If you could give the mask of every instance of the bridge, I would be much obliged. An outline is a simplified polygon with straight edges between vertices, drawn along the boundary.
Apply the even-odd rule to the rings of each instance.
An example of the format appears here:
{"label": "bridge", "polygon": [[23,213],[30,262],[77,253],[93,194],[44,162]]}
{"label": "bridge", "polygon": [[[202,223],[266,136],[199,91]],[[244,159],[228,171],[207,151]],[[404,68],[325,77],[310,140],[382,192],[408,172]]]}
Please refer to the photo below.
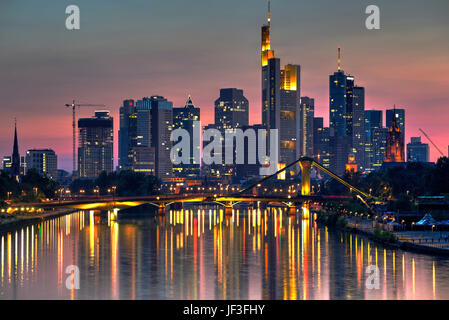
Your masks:
{"label": "bridge", "polygon": [[[139,206],[145,204],[149,204],[157,207],[160,214],[164,214],[166,207],[176,203],[195,203],[214,204],[224,206],[226,214],[232,213],[233,206],[240,203],[274,203],[282,205],[292,209],[290,212],[295,212],[298,205],[311,202],[334,201],[351,201],[353,197],[347,196],[311,195],[311,171],[314,166],[347,187],[351,193],[355,193],[360,200],[368,207],[367,200],[375,198],[354,187],[329,170],[324,167],[313,159],[308,157],[302,157],[273,174],[262,179],[235,193],[229,194],[210,194],[206,193],[198,194],[184,194],[180,195],[176,194],[130,197],[109,197],[93,199],[82,199],[44,202],[40,203],[28,204],[26,205],[42,208],[68,207],[86,210],[91,210],[105,208],[122,208]],[[263,196],[257,195],[256,188],[261,186],[265,182],[294,166],[299,164],[301,171],[301,193],[296,195],[280,196]]]}

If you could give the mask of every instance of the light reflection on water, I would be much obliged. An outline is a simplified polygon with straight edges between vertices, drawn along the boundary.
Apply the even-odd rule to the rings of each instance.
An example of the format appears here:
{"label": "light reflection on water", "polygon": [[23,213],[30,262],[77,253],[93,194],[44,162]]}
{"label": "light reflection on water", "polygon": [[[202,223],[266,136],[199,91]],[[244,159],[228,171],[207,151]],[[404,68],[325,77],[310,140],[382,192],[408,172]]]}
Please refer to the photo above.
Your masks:
{"label": "light reflection on water", "polygon": [[[384,248],[362,237],[317,227],[312,216],[308,219],[287,215],[286,209],[279,208],[234,210],[232,216],[226,216],[220,207],[200,206],[187,209],[167,212],[165,217],[149,217],[114,221],[114,214],[83,211],[22,228],[16,231],[0,234],[0,298],[5,299],[260,299],[449,299],[449,260]],[[80,272],[80,290],[66,288],[66,268],[70,265],[78,265]],[[366,267],[375,264],[380,270],[380,290],[367,289],[365,283],[368,276]]]}

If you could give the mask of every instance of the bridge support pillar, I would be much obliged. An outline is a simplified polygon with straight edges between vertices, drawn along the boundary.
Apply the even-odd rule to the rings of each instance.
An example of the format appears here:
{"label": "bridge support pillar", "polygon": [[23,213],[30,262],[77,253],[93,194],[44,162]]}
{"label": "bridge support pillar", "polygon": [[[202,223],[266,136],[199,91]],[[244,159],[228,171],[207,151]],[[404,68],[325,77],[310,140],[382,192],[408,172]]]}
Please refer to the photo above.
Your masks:
{"label": "bridge support pillar", "polygon": [[232,209],[233,211],[232,203],[230,202],[226,202],[225,205],[225,215],[230,216],[228,215],[232,215]]}
{"label": "bridge support pillar", "polygon": [[165,211],[166,207],[165,203],[161,203],[160,205],[159,203],[158,210],[158,214],[161,215],[165,215]]}
{"label": "bridge support pillar", "polygon": [[312,162],[309,160],[304,160],[299,162],[301,169],[301,195],[304,196],[309,196],[310,194],[311,187],[310,176],[312,166]]}

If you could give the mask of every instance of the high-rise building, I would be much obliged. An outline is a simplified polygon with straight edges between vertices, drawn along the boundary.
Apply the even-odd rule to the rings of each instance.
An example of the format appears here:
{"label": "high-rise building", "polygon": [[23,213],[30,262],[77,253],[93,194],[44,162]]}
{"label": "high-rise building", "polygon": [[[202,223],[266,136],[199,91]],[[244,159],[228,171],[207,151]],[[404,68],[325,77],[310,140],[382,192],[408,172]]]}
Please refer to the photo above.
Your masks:
{"label": "high-rise building", "polygon": [[[339,175],[343,175],[346,169],[346,165],[349,154],[355,153],[354,150],[353,141],[356,140],[353,136],[354,130],[353,126],[354,112],[354,77],[346,74],[341,68],[341,61],[340,48],[338,48],[338,66],[337,70],[334,74],[329,76],[329,118],[331,138],[331,169]],[[360,105],[356,108],[358,117],[360,112],[357,108],[361,108],[364,97],[364,93],[362,89],[357,89],[358,96],[356,100]],[[360,130],[356,129],[356,135],[360,134]],[[361,147],[357,142],[357,148]]]}
{"label": "high-rise building", "polygon": [[[329,76],[329,102],[330,110],[329,118],[330,128],[334,130],[333,135],[337,137],[348,136],[347,131],[349,130],[347,123],[349,124],[348,111],[348,105],[352,107],[349,102],[352,102],[352,89],[354,82],[354,78],[345,74],[345,72],[341,69],[340,48],[338,48],[338,70],[334,74]],[[350,98],[346,99],[350,94]]]}
{"label": "high-rise building", "polygon": [[104,171],[108,173],[113,171],[113,118],[109,116],[109,111],[95,111],[95,115],[91,118],[80,118],[78,121],[79,135],[78,158],[78,165],[79,171],[78,176],[81,178],[90,178],[90,179],[98,177],[100,173]]}
{"label": "high-rise building", "polygon": [[180,128],[185,130],[189,133],[190,141],[190,159],[189,164],[183,164],[173,165],[173,171],[176,176],[181,177],[198,177],[200,174],[200,163],[196,160],[195,154],[200,155],[201,141],[194,141],[194,138],[198,135],[199,140],[201,135],[200,113],[200,109],[195,107],[190,96],[189,95],[184,107],[178,108],[173,108],[173,130]]}
{"label": "high-rise building", "polygon": [[[317,121],[317,125],[321,125],[321,131],[324,124],[322,122],[323,118],[314,118],[314,99],[307,97],[301,97],[300,118],[300,124],[298,128],[300,128],[299,133],[300,131],[300,150],[301,156],[306,156],[310,157],[314,156],[314,121]],[[321,123],[320,120],[315,119],[321,119]]]}
{"label": "high-rise building", "polygon": [[[262,41],[261,45],[262,67],[262,126],[268,130],[277,129],[279,138],[277,149],[280,165],[285,165],[298,159],[301,153],[300,148],[300,77],[300,66],[296,65],[288,64],[281,70],[280,58],[275,58],[274,52],[271,48],[270,30],[271,26],[271,22],[270,3],[268,5],[268,21],[262,28]],[[299,167],[298,166],[287,172],[287,177],[296,173]],[[269,147],[269,136],[267,136],[268,140],[267,144]]]}
{"label": "high-rise building", "polygon": [[248,101],[244,95],[242,90],[234,88],[229,88],[225,89],[220,89],[220,94],[219,98],[215,102],[215,124],[219,130],[225,131],[227,129],[231,129],[240,128],[248,125],[249,119],[249,105]]}
{"label": "high-rise building", "polygon": [[393,108],[394,109],[390,109],[386,110],[386,127],[389,128],[393,125],[393,119],[397,119],[396,120],[397,125],[400,130],[402,139],[402,143],[405,147],[405,109],[401,109]]}
{"label": "high-rise building", "polygon": [[151,145],[155,151],[155,173],[158,178],[170,178],[173,174],[173,167],[170,155],[172,144],[170,138],[173,125],[173,103],[161,96],[152,96],[150,97],[151,131]]}
{"label": "high-rise building", "polygon": [[120,128],[118,134],[118,142],[119,146],[118,161],[119,169],[130,169],[132,165],[133,156],[132,149],[137,146],[137,112],[133,99],[125,100],[124,99],[122,107],[120,107]]}
{"label": "high-rise building", "polygon": [[362,172],[365,171],[365,131],[364,127],[365,121],[365,89],[362,87],[355,86],[353,90],[353,98],[352,121],[352,152],[351,152],[354,156],[354,160],[358,167],[358,171]]}
{"label": "high-rise building", "polygon": [[385,158],[384,162],[389,163],[404,163],[404,152],[403,135],[399,126],[398,120],[399,118],[394,108],[393,112],[388,113],[392,116],[391,125],[388,130],[388,132],[385,150]]}
{"label": "high-rise building", "polygon": [[[279,162],[286,165],[292,163],[300,157],[301,153],[300,149],[301,133],[300,126],[301,122],[300,73],[301,69],[299,65],[287,64],[280,72],[280,79],[281,87],[280,91],[279,122],[279,128],[280,153]],[[295,174],[300,168],[296,167],[286,173],[287,177],[289,177]],[[309,102],[305,113],[310,120],[310,108],[312,107]]]}
{"label": "high-rise building", "polygon": [[429,145],[421,142],[421,137],[411,137],[411,142],[407,144],[407,161],[410,162],[429,162]]}
{"label": "high-rise building", "polygon": [[[374,130],[383,128],[383,114],[382,110],[366,110],[364,113],[365,117],[364,118],[365,152],[365,159],[364,164],[365,168],[365,172],[369,173],[374,170],[374,164],[377,163],[375,159],[375,155],[378,150],[374,147]],[[382,156],[380,162],[379,167],[383,161],[384,156]],[[378,144],[376,148],[380,147]],[[384,146],[381,147],[384,148]]]}
{"label": "high-rise building", "polygon": [[330,155],[329,150],[329,127],[323,127],[323,117],[315,117],[313,123],[313,147],[314,151],[313,154],[313,158],[319,163],[325,167],[329,168]]}
{"label": "high-rise building", "polygon": [[46,176],[52,179],[56,180],[58,176],[57,161],[57,156],[53,149],[31,149],[26,152],[26,164],[27,170],[34,169],[41,175]]}

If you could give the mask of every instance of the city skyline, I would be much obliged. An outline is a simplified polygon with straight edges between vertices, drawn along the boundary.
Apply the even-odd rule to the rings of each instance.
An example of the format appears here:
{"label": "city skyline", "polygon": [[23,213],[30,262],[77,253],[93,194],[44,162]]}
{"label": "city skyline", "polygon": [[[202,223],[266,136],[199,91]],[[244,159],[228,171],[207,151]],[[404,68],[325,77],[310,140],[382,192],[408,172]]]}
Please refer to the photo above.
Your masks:
{"label": "city skyline", "polygon": [[[12,3],[2,4],[10,32],[0,34],[8,49],[0,53],[7,76],[0,82],[3,103],[0,108],[2,114],[0,148],[2,155],[10,154],[14,116],[18,119],[20,155],[33,148],[53,148],[58,155],[58,167],[71,171],[71,113],[63,106],[74,98],[81,102],[106,104],[114,120],[114,168],[117,163],[117,136],[119,107],[124,99],[161,95],[174,102],[174,107],[182,107],[188,95],[192,96],[196,106],[200,108],[203,126],[214,122],[213,103],[218,96],[220,88],[242,88],[249,101],[250,124],[261,123],[260,62],[260,27],[266,20],[266,1],[250,1],[244,4],[236,3],[239,14],[232,25],[222,25],[230,9],[222,4],[214,4],[200,17],[196,16],[202,1],[191,5],[179,4],[185,15],[180,17],[179,24],[186,24],[184,30],[157,28],[165,23],[159,18],[127,24],[121,18],[119,26],[114,27],[112,21],[123,5],[117,3],[106,10],[112,20],[107,23],[99,5],[80,1],[82,24],[80,33],[66,31],[63,26],[63,15],[57,13],[59,6],[54,6],[40,16],[41,28],[29,31],[23,21],[32,11],[38,14],[43,10],[32,5],[27,8],[17,7]],[[406,109],[407,116],[406,143],[413,137],[419,136],[418,128],[424,128],[440,148],[447,151],[448,140],[443,131],[449,117],[442,112],[448,101],[444,88],[449,82],[448,43],[436,41],[448,31],[439,8],[448,5],[438,0],[432,8],[416,2],[401,14],[400,5],[379,1],[383,14],[381,31],[369,31],[364,28],[363,4],[352,7],[344,3],[335,9],[329,1],[322,1],[321,5],[301,4],[272,1],[272,18],[271,43],[284,63],[299,63],[302,68],[301,95],[315,99],[315,116],[324,118],[324,124],[328,126],[328,76],[337,69],[336,48],[342,46],[342,69],[357,76],[357,84],[366,88],[366,109],[388,110],[395,106]],[[312,17],[317,14],[330,17],[326,23],[335,24],[337,20],[330,14],[344,11],[350,18],[348,22],[338,22],[344,35],[330,41],[336,31],[313,24]],[[136,35],[130,39],[119,35],[112,39],[114,28],[131,29]],[[149,12],[171,13],[172,5],[157,3]],[[433,35],[427,40],[412,38],[417,31],[413,23],[419,22],[421,34]],[[140,43],[145,36],[165,50],[159,50]],[[217,19],[208,31],[198,27],[211,17]],[[138,17],[142,14],[131,6],[125,12],[125,17]],[[434,162],[440,154],[431,146],[429,159]],[[232,37],[227,33],[239,27],[242,37]],[[95,109],[78,112],[78,118],[90,115]],[[105,35],[103,42],[95,43],[95,36]],[[396,35],[402,33],[402,45],[397,44]],[[216,35],[223,36],[223,43],[217,44]],[[192,15],[199,19],[193,23],[187,21]],[[177,55],[182,46],[186,49],[183,56]],[[203,50],[207,44],[215,44],[210,50]],[[14,55],[15,50],[22,50],[22,55]],[[198,71],[201,76],[192,78],[192,74]],[[432,25],[425,22],[432,17]],[[292,46],[292,40],[301,44]],[[159,30],[151,34],[147,30]],[[145,8],[146,4],[135,2]],[[23,39],[28,45],[20,44]],[[16,32],[18,37],[11,37]]]}

